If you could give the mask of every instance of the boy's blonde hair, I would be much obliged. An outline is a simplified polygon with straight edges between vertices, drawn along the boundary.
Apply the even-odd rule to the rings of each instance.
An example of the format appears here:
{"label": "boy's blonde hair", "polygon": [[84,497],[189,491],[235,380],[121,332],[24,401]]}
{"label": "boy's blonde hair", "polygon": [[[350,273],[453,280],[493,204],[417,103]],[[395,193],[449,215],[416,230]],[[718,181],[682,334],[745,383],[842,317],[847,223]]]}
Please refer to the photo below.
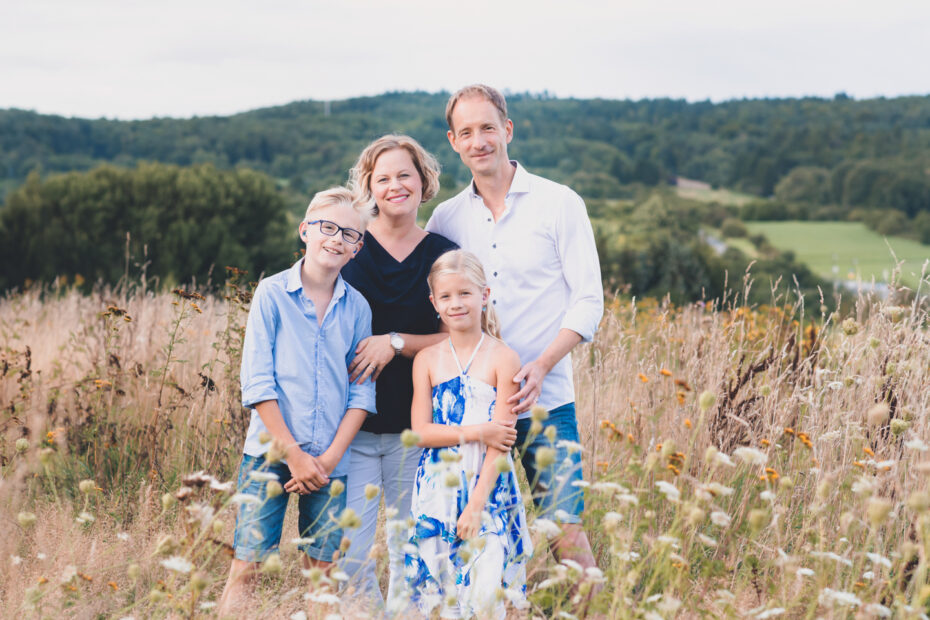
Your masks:
{"label": "boy's blonde hair", "polygon": [[440,165],[434,156],[427,151],[412,137],[404,135],[387,134],[370,143],[361,153],[356,163],[350,171],[348,186],[354,191],[358,200],[369,205],[373,214],[377,215],[378,209],[373,200],[370,188],[371,177],[378,158],[387,151],[402,149],[410,155],[414,166],[420,177],[422,188],[422,202],[426,202],[436,196],[439,190]]}
{"label": "boy's blonde hair", "polygon": [[506,122],[508,115],[506,100],[502,93],[493,87],[483,84],[473,84],[464,87],[452,94],[447,102],[445,113],[446,120],[450,131],[454,131],[452,120],[452,114],[457,103],[460,99],[468,97],[481,97],[492,103],[499,113],[502,122]]}
{"label": "boy's blonde hair", "polygon": [[313,211],[329,207],[334,207],[345,206],[354,209],[359,216],[361,221],[361,227],[360,232],[364,232],[373,216],[369,207],[361,201],[356,200],[353,192],[343,186],[338,186],[322,191],[316,193],[307,208],[304,219],[307,221],[311,220],[311,214]]}
{"label": "boy's blonde hair", "polygon": [[[469,281],[483,291],[488,286],[486,276],[480,261],[473,253],[459,249],[448,251],[439,256],[433,264],[428,277],[428,286],[432,295],[435,280],[444,275],[455,274],[462,275]],[[500,328],[500,323],[492,304],[488,303],[483,308],[481,316],[481,330],[497,339],[501,339]]]}

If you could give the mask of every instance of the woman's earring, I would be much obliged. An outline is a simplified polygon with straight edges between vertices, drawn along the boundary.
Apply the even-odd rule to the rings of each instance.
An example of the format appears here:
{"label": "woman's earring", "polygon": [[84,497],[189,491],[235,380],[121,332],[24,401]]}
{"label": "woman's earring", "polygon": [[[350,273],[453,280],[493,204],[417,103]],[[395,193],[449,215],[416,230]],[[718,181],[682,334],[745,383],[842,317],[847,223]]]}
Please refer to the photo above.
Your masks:
{"label": "woman's earring", "polygon": [[485,304],[482,308],[482,312],[485,312],[487,310],[487,306]]}
{"label": "woman's earring", "polygon": [[439,313],[437,313],[437,319],[440,319],[441,317]]}

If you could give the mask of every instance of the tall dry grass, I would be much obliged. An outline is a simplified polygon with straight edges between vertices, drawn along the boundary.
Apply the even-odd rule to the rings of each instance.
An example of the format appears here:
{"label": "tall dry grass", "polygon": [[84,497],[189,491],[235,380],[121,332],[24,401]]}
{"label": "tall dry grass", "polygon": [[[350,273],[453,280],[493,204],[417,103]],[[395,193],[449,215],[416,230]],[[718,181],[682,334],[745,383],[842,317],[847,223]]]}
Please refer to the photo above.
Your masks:
{"label": "tall dry grass", "polygon": [[[601,570],[584,573],[570,563],[556,564],[545,543],[560,525],[530,516],[538,552],[529,566],[530,617],[773,617],[920,616],[930,603],[927,569],[930,528],[930,424],[928,420],[930,355],[926,308],[861,298],[849,317],[783,303],[750,309],[737,303],[675,307],[651,301],[612,300],[595,341],[575,351],[576,391],[586,479],[584,518]],[[228,482],[234,474],[247,419],[238,403],[238,352],[248,299],[246,289],[233,285],[228,299],[106,292],[86,298],[68,290],[22,293],[0,301],[0,415],[2,471],[0,513],[7,535],[0,538],[0,607],[7,617],[209,617],[226,575],[234,514]],[[297,529],[290,514],[278,564],[267,566],[249,617],[301,617],[318,609],[303,596],[309,587],[290,536]],[[584,593],[599,581],[604,589],[590,601]],[[345,608],[347,615],[364,615],[365,610]]]}

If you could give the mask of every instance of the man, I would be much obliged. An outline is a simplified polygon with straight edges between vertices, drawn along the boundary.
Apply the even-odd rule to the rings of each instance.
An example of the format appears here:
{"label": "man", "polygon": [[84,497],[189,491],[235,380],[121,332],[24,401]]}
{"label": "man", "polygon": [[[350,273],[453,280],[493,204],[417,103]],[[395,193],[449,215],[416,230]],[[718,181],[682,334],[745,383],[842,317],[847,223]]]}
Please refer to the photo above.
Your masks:
{"label": "man", "polygon": [[[570,351],[581,341],[591,341],[603,312],[603,291],[593,233],[583,201],[572,189],[529,173],[521,166],[508,158],[507,147],[513,136],[513,122],[508,118],[505,99],[495,88],[472,84],[451,95],[446,108],[449,142],[473,175],[473,182],[461,193],[438,206],[426,226],[428,231],[442,234],[481,258],[491,287],[491,302],[501,319],[503,340],[520,355],[522,367],[512,380],[524,386],[508,401],[518,416],[517,427],[522,463],[534,488],[534,499],[541,510],[540,516],[562,522],[562,532],[553,547],[559,559],[573,559],[585,568],[595,566],[590,544],[580,522],[583,505],[581,482],[580,456],[575,445],[578,441]],[[532,428],[531,410],[536,404],[549,412],[545,425],[555,427],[555,441]],[[544,457],[537,468],[537,450],[553,446],[558,451],[553,465],[546,468]]]}

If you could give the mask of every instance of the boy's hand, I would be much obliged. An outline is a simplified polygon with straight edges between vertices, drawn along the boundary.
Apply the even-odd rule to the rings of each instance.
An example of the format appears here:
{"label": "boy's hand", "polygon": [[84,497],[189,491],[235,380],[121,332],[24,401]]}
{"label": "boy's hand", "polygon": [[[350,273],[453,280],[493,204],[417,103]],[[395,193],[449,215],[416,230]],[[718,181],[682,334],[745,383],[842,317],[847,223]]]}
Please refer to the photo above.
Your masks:
{"label": "boy's hand", "polygon": [[307,494],[326,485],[329,481],[328,474],[314,457],[302,451],[298,446],[287,452],[287,463],[292,477],[284,487],[286,492],[296,492],[300,494]]}
{"label": "boy's hand", "polygon": [[456,524],[456,534],[458,538],[464,541],[475,537],[480,530],[481,520],[481,510],[471,508],[470,505],[466,505]]}
{"label": "boy's hand", "polygon": [[514,427],[505,425],[495,422],[488,422],[480,425],[480,430],[479,432],[481,440],[486,446],[504,452],[509,452],[516,440],[517,436],[517,432]]}
{"label": "boy's hand", "polygon": [[364,383],[370,377],[373,381],[377,379],[383,369],[395,356],[394,350],[390,343],[390,338],[388,334],[367,337],[360,342],[356,350],[356,355],[348,367],[350,375],[350,382]]}

